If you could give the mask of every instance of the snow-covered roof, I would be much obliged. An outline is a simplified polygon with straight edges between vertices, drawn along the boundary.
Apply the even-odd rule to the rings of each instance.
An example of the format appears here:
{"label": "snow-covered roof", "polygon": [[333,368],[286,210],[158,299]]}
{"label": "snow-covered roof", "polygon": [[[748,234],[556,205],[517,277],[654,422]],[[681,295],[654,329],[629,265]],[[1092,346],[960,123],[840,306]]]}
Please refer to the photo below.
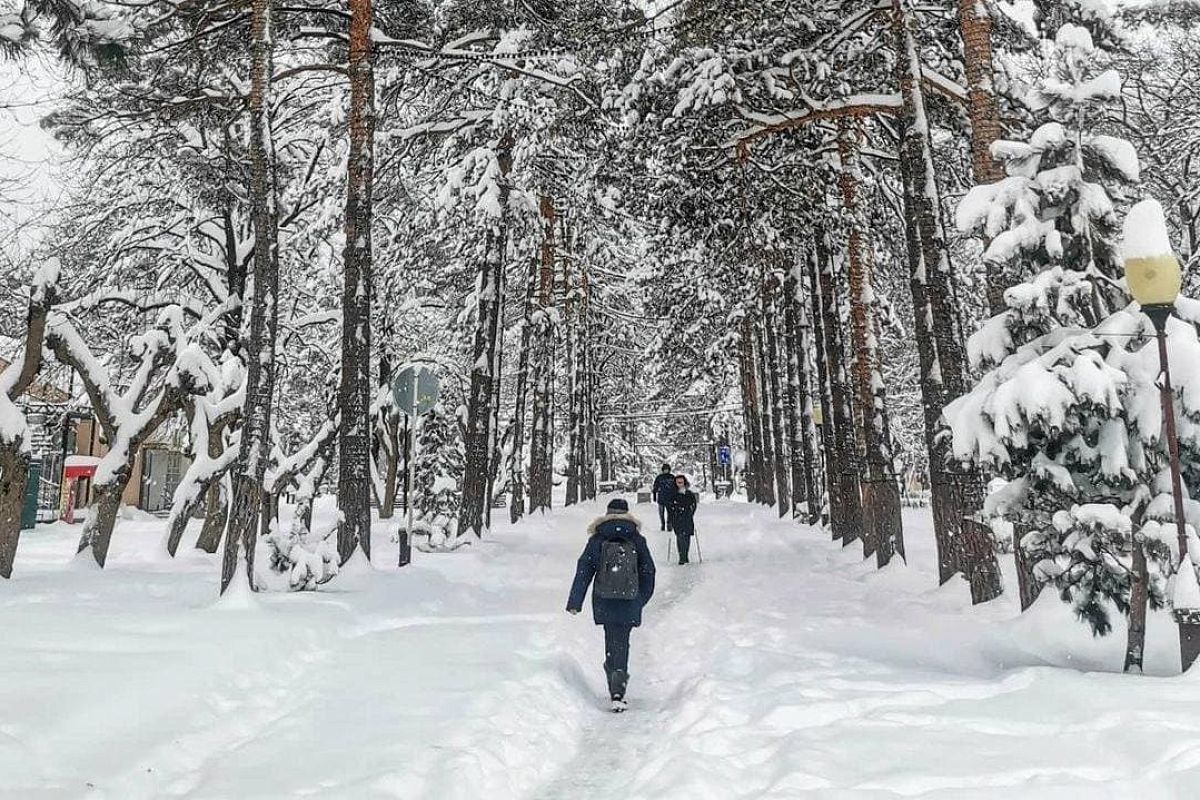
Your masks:
{"label": "snow-covered roof", "polygon": [[82,455],[68,455],[64,461],[64,467],[79,467],[98,466],[102,459],[96,456]]}

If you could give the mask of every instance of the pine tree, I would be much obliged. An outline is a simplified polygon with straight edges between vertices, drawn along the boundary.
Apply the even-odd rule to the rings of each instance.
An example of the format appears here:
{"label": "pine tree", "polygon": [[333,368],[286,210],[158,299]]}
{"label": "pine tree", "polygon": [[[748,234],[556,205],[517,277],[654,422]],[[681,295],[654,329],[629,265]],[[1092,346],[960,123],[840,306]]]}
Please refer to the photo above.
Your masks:
{"label": "pine tree", "polygon": [[[420,419],[417,434],[414,493],[414,521],[412,534],[416,546],[424,550],[452,550],[472,541],[470,535],[460,535],[459,517],[463,500],[461,487],[465,474],[465,448],[458,421],[441,403]],[[461,529],[461,533],[470,534],[470,529]]]}
{"label": "pine tree", "polygon": [[[1014,278],[1004,296],[1006,310],[989,320],[969,344],[975,365],[991,369],[972,391],[946,411],[955,435],[955,454],[986,465],[1009,482],[988,500],[988,510],[1012,522],[1024,604],[1036,597],[1036,581],[1050,581],[1098,636],[1113,628],[1112,612],[1130,613],[1133,587],[1143,581],[1146,601],[1156,608],[1164,601],[1163,571],[1168,569],[1170,548],[1158,522],[1172,515],[1159,499],[1169,487],[1162,474],[1161,419],[1144,417],[1146,406],[1156,407],[1157,355],[1147,340],[1150,324],[1130,304],[1122,279],[1120,203],[1127,199],[1141,171],[1132,144],[1102,132],[1106,108],[1120,98],[1120,76],[1101,67],[1089,32],[1069,24],[1058,29],[1052,71],[1028,101],[1047,117],[1026,142],[998,142],[992,150],[1005,165],[1006,179],[973,189],[958,210],[959,228],[987,235],[986,264]],[[1131,638],[1128,665],[1140,666],[1141,643]],[[1151,575],[1139,574],[1148,562]]]}

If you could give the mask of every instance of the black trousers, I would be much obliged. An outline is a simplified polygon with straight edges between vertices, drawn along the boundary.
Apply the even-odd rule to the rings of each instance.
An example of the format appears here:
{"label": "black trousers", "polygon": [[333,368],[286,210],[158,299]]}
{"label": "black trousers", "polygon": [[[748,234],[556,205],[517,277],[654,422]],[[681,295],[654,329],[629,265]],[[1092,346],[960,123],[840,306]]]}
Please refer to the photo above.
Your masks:
{"label": "black trousers", "polygon": [[692,535],[687,533],[676,532],[676,540],[680,563],[688,563],[689,559],[690,546]]}
{"label": "black trousers", "polygon": [[664,530],[671,530],[671,525],[668,510],[668,506],[664,503],[659,503],[660,528]]}
{"label": "black trousers", "polygon": [[631,625],[604,624],[606,658],[604,663],[611,697],[615,699],[623,698],[628,678],[628,671]]}

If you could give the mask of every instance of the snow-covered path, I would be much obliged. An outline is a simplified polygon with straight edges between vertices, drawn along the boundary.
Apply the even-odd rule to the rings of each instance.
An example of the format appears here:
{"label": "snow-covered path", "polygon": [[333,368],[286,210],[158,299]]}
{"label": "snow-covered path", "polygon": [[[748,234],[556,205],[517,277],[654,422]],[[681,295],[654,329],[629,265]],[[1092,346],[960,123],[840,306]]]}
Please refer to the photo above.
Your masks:
{"label": "snow-covered path", "polygon": [[[598,507],[575,508],[498,531],[472,553],[418,557],[415,566],[398,572],[384,535],[377,537],[377,567],[346,574],[320,594],[260,596],[248,610],[215,608],[215,563],[200,553],[173,562],[160,555],[161,522],[150,518],[122,522],[106,573],[70,564],[74,531],[54,526],[26,535],[15,580],[0,586],[0,798],[263,798],[286,797],[597,800],[613,798],[1190,797],[1200,790],[1200,683],[1194,678],[1128,677],[1106,671],[1120,666],[1121,635],[1094,642],[1051,596],[1021,618],[1007,599],[973,610],[961,585],[935,588],[928,515],[917,511],[907,517],[910,564],[878,573],[821,535],[740,503],[705,503],[698,518],[706,563],[683,568],[666,563],[664,534],[649,532],[659,564],[659,590],[633,640],[630,712],[617,717],[604,710],[600,629],[561,610],[587,522]],[[1163,674],[1173,670],[1173,627],[1157,615],[1151,622],[1149,664]]]}

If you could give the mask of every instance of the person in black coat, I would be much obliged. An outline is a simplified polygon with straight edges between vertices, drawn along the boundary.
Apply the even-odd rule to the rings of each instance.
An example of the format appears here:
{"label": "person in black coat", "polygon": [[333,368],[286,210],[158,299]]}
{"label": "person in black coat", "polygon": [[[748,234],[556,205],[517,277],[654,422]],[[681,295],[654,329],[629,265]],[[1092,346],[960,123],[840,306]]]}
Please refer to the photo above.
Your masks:
{"label": "person in black coat", "polygon": [[608,504],[606,514],[589,525],[589,539],[578,561],[576,573],[567,604],[567,612],[577,615],[600,567],[603,545],[607,541],[622,540],[634,545],[637,557],[638,581],[637,597],[630,599],[609,599],[597,597],[596,591],[591,592],[594,623],[604,627],[606,656],[604,666],[614,711],[623,710],[628,677],[629,642],[632,628],[641,626],[643,608],[653,595],[655,586],[655,566],[646,540],[640,531],[640,522],[630,514],[626,500],[616,499]]}
{"label": "person in black coat", "polygon": [[674,477],[675,492],[668,505],[668,513],[672,529],[675,533],[680,565],[689,563],[689,556],[691,539],[695,532],[694,516],[698,505],[698,496],[690,490],[688,479],[682,474]]}
{"label": "person in black coat", "polygon": [[652,487],[652,500],[659,505],[660,530],[668,530],[670,525],[669,517],[667,510],[669,504],[676,491],[675,479],[669,464],[663,463],[662,471],[656,478]]}

